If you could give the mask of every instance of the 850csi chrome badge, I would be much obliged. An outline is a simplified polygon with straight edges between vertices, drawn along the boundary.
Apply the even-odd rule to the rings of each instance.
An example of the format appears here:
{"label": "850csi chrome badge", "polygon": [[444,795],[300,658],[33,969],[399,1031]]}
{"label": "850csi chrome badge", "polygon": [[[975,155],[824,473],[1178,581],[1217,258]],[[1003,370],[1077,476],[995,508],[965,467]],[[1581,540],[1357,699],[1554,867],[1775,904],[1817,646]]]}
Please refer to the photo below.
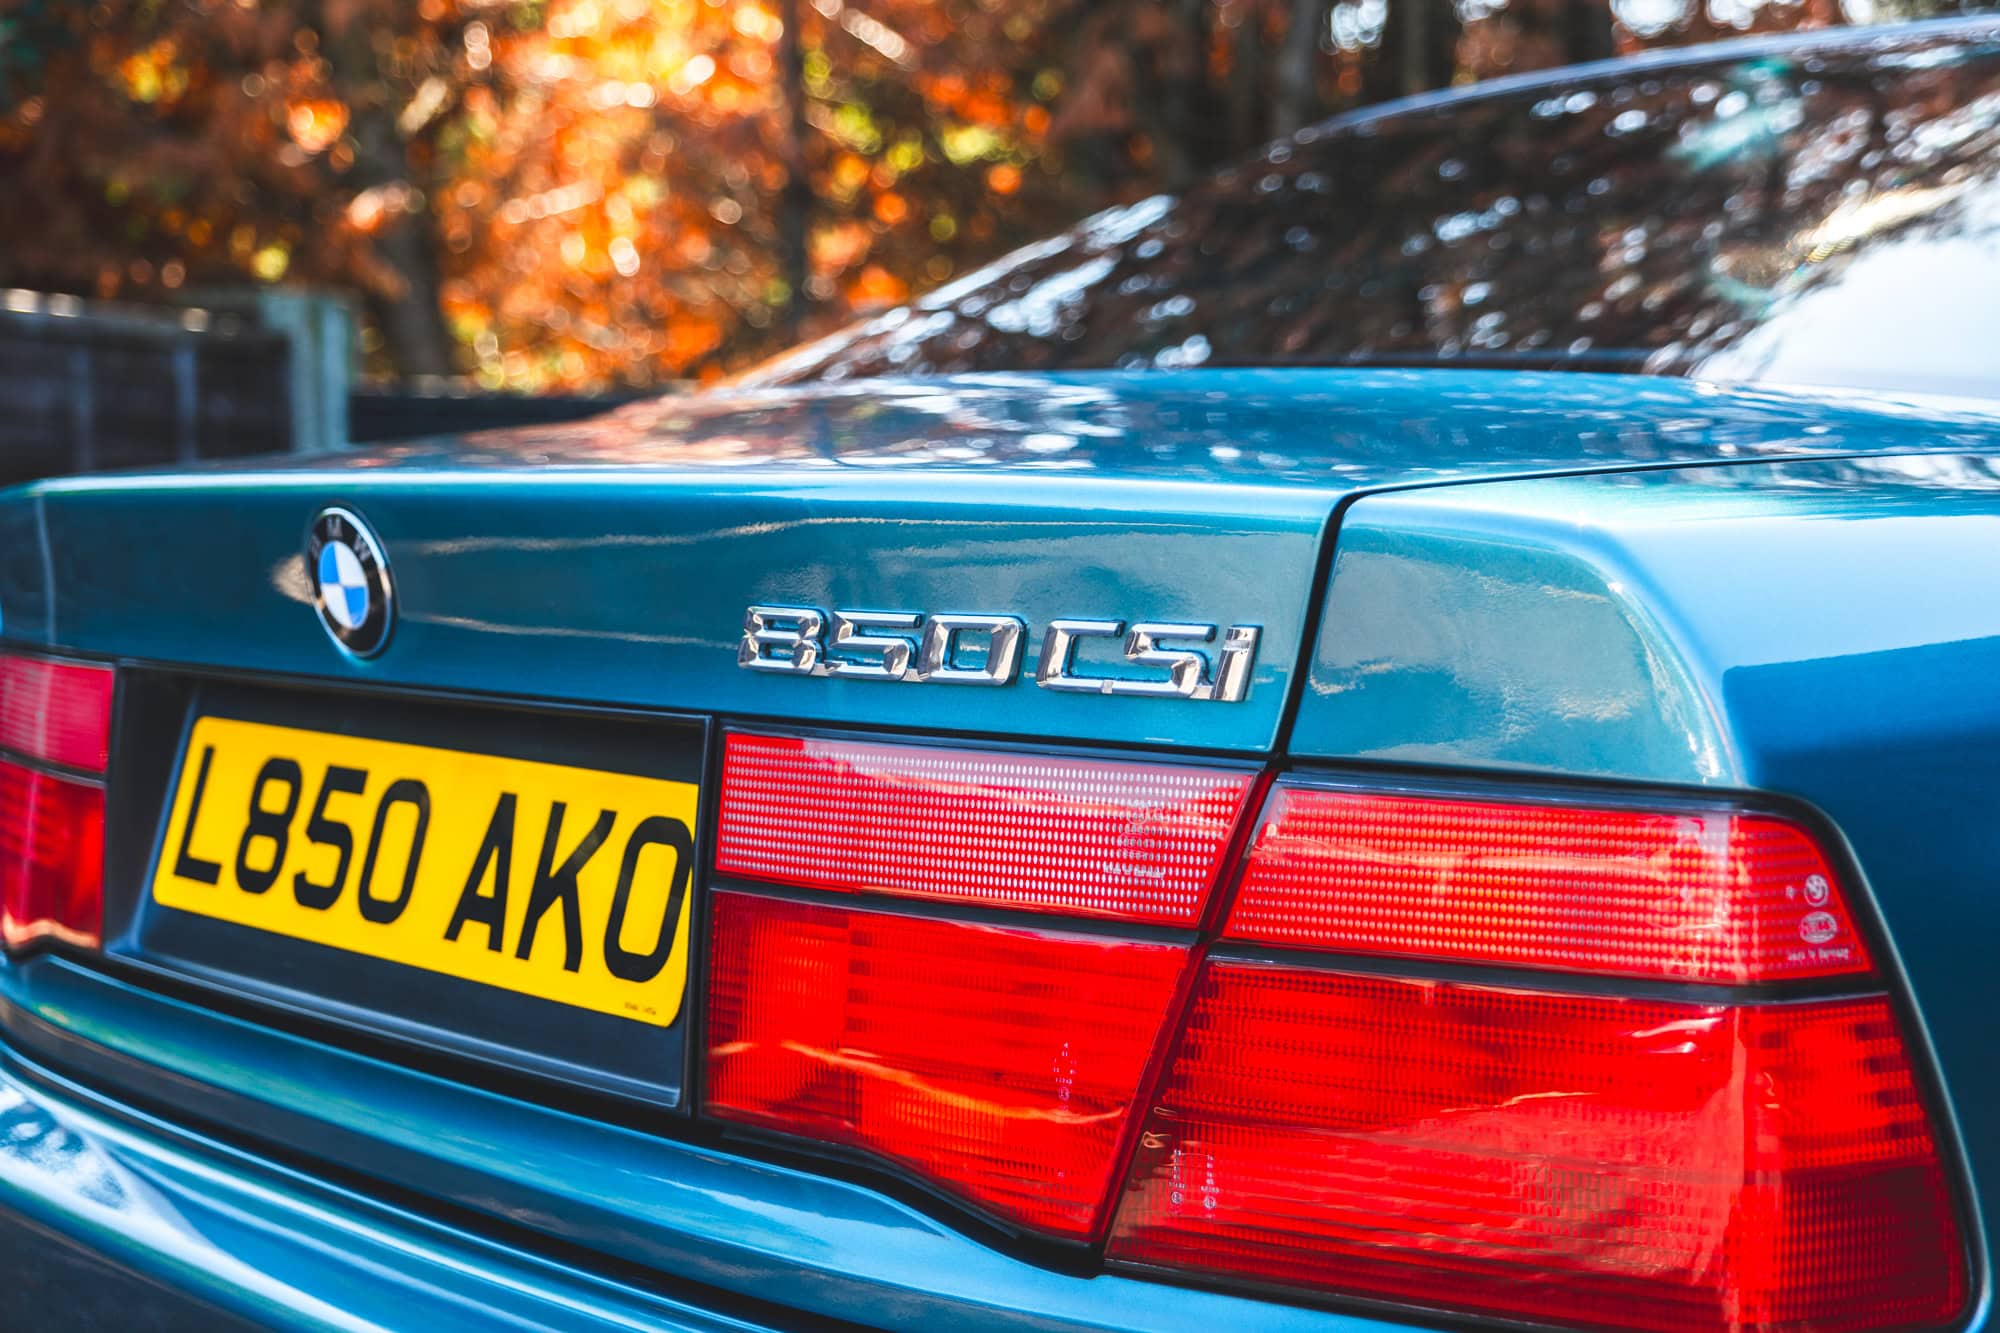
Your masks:
{"label": "850csi chrome badge", "polygon": [[375,535],[358,515],[345,508],[331,507],[319,512],[309,528],[305,554],[314,585],[315,603],[323,626],[342,648],[358,657],[369,657],[381,651],[388,639],[394,620],[393,593],[386,558]]}
{"label": "850csi chrome badge", "polygon": [[[1007,686],[1020,677],[1029,628],[1020,617],[1007,614],[936,614],[835,610],[812,607],[759,605],[747,608],[736,660],[743,669],[797,676],[914,683]],[[1241,702],[1247,695],[1261,633],[1260,626],[1158,621],[1128,624],[1116,619],[1057,618],[1046,623],[1033,679],[1038,687],[1058,692],[1226,703]],[[1110,640],[1121,664],[1142,674],[1103,675],[1086,672],[1076,660],[1085,641]]]}

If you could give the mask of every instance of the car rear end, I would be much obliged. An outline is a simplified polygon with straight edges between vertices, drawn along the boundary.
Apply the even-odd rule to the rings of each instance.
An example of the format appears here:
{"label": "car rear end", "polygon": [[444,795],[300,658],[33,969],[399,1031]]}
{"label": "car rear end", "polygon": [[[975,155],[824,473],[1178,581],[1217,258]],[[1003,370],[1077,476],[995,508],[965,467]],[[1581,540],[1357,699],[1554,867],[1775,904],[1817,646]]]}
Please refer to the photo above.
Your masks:
{"label": "car rear end", "polygon": [[[1348,373],[1189,383],[963,384],[645,409],[597,426],[270,467],[45,483],[0,502],[0,839],[4,839],[0,1186],[30,1326],[1151,1328],[1494,1324],[1645,1329],[1962,1327],[1984,1322],[1987,1260],[1975,1168],[1990,1153],[1991,895],[1976,888],[1992,707],[1964,681],[1997,628],[1979,602],[1999,496],[1964,446],[1996,429],[1968,414],[1946,456],[1897,412],[1787,410],[1684,388],[1577,388],[1623,400],[1621,453],[1603,454],[1535,378]],[[1511,406],[1514,432],[1441,454],[1421,427],[1473,402]],[[1858,553],[1841,581],[1786,553],[1835,532]],[[1690,424],[1701,414],[1755,461],[1721,466]],[[1343,404],[1343,446],[1306,427],[1312,402]],[[1921,577],[1944,599],[1927,615],[1897,601]],[[1817,462],[1865,447],[1906,465]]]}

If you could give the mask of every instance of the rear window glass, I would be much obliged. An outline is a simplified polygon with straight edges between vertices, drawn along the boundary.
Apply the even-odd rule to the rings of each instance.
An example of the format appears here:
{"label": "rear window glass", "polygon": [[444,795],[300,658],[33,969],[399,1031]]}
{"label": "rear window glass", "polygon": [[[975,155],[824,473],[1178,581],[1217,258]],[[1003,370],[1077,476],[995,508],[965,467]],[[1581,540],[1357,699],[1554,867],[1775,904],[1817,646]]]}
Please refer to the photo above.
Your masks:
{"label": "rear window glass", "polygon": [[1159,196],[1106,212],[903,307],[769,363],[747,379],[766,383],[890,374],[1255,365],[1450,364],[1617,371],[1986,394],[2000,389],[1991,354],[2000,319],[2000,29],[1959,24],[1748,50],[1731,58],[1667,65],[1637,62],[1611,73],[1333,122],[1284,142],[1181,197]]}

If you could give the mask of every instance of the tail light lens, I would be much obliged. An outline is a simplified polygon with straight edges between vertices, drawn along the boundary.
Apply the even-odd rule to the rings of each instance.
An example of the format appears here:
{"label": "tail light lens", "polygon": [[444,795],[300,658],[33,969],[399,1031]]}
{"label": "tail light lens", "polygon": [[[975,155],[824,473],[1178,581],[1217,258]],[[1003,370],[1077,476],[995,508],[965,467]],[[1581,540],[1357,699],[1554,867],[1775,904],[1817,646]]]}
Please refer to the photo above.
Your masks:
{"label": "tail light lens", "polygon": [[[1870,993],[1880,985],[1831,862],[1798,824],[1729,810],[1643,810],[1360,792],[1281,782],[1266,803],[1218,952],[1206,961],[1140,1136],[1106,1248],[1112,1262],[1501,1318],[1674,1333],[1709,1328],[1848,1330],[1945,1322],[1966,1300],[1964,1248],[1936,1144],[1887,996],[1749,1003],[1730,985],[1795,986],[1800,979],[1847,975]],[[1690,982],[1713,998],[1665,1001],[1564,984],[1574,972]],[[1435,976],[1430,963],[1505,966],[1507,983],[1481,984]],[[1340,972],[1340,954],[1400,958],[1405,976]]]}
{"label": "tail light lens", "polygon": [[[716,864],[739,884],[713,895],[705,1112],[716,1118],[853,1149],[900,1166],[1004,1223],[1079,1242],[1100,1236],[1141,1085],[1187,979],[1194,939],[1246,807],[1253,777],[1239,770],[946,748],[732,734],[725,741]],[[1061,917],[1180,929],[1170,935],[1065,928]],[[775,896],[743,881],[774,882],[827,895],[820,903]],[[997,922],[964,919],[965,907],[1017,909]]]}
{"label": "tail light lens", "polygon": [[[46,936],[85,946],[99,945],[102,936],[103,792],[101,776],[106,766],[113,682],[110,668],[0,654],[0,745],[12,754],[0,758],[0,936],[11,950]],[[87,779],[52,769],[52,764],[97,775]]]}
{"label": "tail light lens", "polygon": [[964,749],[734,734],[726,738],[716,866],[723,875],[839,892],[870,891],[907,897],[1183,927],[1196,925],[1252,782],[1242,771]]}
{"label": "tail light lens", "polygon": [[720,1118],[865,1150],[908,1168],[1001,1219],[1073,1239],[1092,1236],[1117,1164],[1116,1149],[1187,960],[1186,946],[923,918],[727,893],[715,894],[707,1108]]}
{"label": "tail light lens", "polygon": [[110,669],[91,665],[0,654],[0,747],[30,758],[100,775],[107,766],[114,672]]}
{"label": "tail light lens", "polygon": [[102,941],[103,792],[99,787],[0,761],[0,935],[11,949],[43,936],[51,936],[93,947]]}
{"label": "tail light lens", "polygon": [[1740,984],[1865,973],[1872,967],[1831,865],[1803,829],[1785,820],[1726,810],[1657,811],[1481,801],[1280,786],[1271,796],[1227,929],[1231,936],[1285,947],[1418,957],[1539,969]]}
{"label": "tail light lens", "polygon": [[[714,896],[707,1114],[859,1150],[896,1163],[1001,1219],[1061,1240],[1102,1241],[1111,1266],[1516,1321],[1680,1333],[1710,1328],[1830,1332],[1947,1323],[1968,1299],[1966,1256],[1955,1200],[1895,1015],[1840,873],[1807,829],[1783,818],[1717,807],[1644,808],[1337,789],[1294,778],[1273,787],[1246,847],[1234,901],[1209,907],[1252,782],[1228,770],[732,735],[726,742],[717,868],[737,882]],[[1114,922],[1063,930],[1059,915]]]}
{"label": "tail light lens", "polygon": [[1128,1262],[1525,1320],[1661,1331],[1795,1327],[1842,1330],[1941,1322],[1964,1301],[1961,1249],[1941,1166],[1886,999],[1878,998],[1757,1006],[1668,1002],[1361,976],[1259,963],[1210,962],[1133,1162],[1108,1254]]}

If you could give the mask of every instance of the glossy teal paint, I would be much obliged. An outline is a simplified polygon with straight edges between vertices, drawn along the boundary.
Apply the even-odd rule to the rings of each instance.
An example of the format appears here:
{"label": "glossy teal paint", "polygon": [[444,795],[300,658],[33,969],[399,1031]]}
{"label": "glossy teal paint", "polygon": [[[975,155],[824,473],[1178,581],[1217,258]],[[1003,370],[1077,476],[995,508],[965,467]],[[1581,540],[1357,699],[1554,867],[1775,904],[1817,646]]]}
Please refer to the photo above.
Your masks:
{"label": "glossy teal paint", "polygon": [[[81,1088],[35,1073],[0,1073],[0,1200],[11,1242],[0,1257],[14,1300],[9,1327],[226,1333],[254,1329],[357,1333],[371,1329],[626,1331],[640,1327],[667,1333],[718,1333],[762,1327],[650,1291],[523,1255],[299,1175],[218,1142],[135,1118]],[[93,1257],[85,1282],[66,1282],[45,1237],[60,1233]]]}
{"label": "glossy teal paint", "polygon": [[[0,500],[0,598],[8,639],[134,659],[744,716],[1238,751],[1270,749],[1293,683],[1323,530],[1343,499],[1372,488],[1586,469],[1867,450],[1967,448],[2000,440],[2000,411],[1856,397],[1838,401],[1620,377],[1359,370],[985,377],[661,400],[592,423],[259,465],[48,482]],[[1232,706],[1056,694],[1023,681],[1002,691],[778,678],[739,671],[732,650],[745,605],[1017,613],[1030,624],[1029,675],[1046,621],[1059,616],[1262,625],[1264,636],[1249,698]],[[358,508],[387,545],[401,616],[387,650],[364,664],[336,651],[315,621],[298,552],[307,522],[330,502]]]}
{"label": "glossy teal paint", "polygon": [[[1364,497],[1345,512],[1306,689],[1290,741],[1294,755],[1533,771],[1667,784],[1756,787],[1764,776],[1730,709],[1729,673],[1826,658],[1887,653],[1952,643],[1969,659],[2000,640],[2000,470],[1991,454],[1894,456],[1668,469],[1416,490]],[[1964,699],[1934,692],[1930,731],[1962,716]]]}

